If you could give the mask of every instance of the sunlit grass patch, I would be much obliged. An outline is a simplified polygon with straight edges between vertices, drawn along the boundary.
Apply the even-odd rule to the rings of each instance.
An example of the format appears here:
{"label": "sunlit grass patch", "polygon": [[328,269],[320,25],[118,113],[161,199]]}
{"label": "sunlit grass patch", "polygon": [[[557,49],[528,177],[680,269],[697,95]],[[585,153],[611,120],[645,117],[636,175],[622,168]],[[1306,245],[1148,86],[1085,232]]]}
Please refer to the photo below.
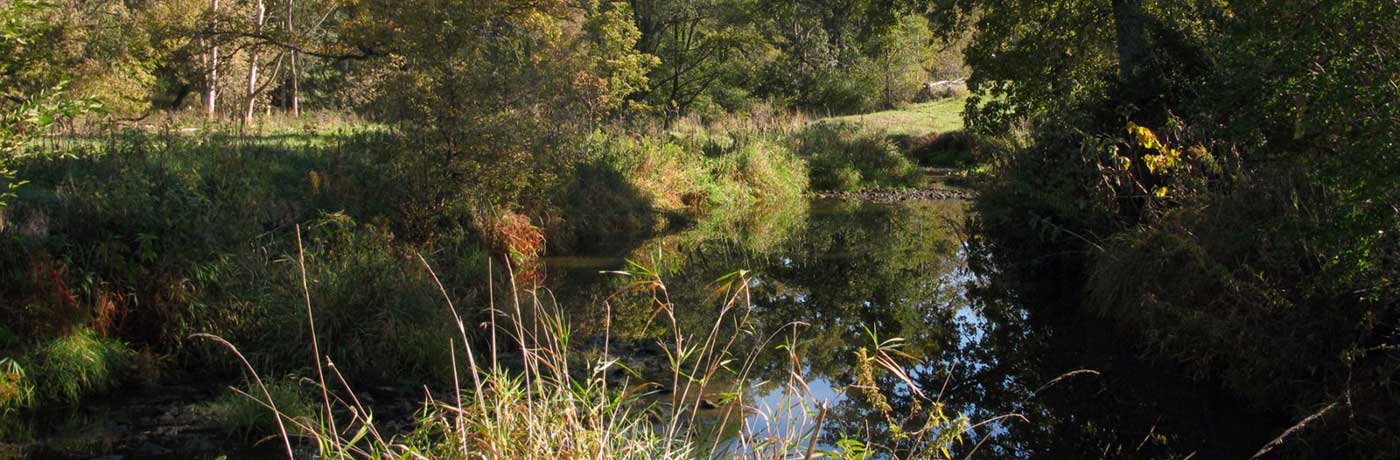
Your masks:
{"label": "sunlit grass patch", "polygon": [[962,113],[967,97],[957,97],[938,101],[914,104],[894,110],[822,119],[818,123],[846,123],[858,125],[868,129],[881,130],[893,135],[923,136],[933,132],[946,132],[964,129]]}
{"label": "sunlit grass patch", "polygon": [[117,340],[101,337],[89,328],[78,328],[39,347],[27,357],[29,377],[33,379],[35,396],[40,401],[66,405],[76,404],[88,395],[105,393],[117,387],[121,382],[132,361],[134,354],[125,344]]}
{"label": "sunlit grass patch", "polygon": [[811,182],[814,189],[826,191],[854,191],[873,188],[900,188],[915,186],[918,172],[915,166],[883,132],[863,129],[856,125],[836,123],[822,123],[808,128],[795,137],[796,151],[810,164]]}

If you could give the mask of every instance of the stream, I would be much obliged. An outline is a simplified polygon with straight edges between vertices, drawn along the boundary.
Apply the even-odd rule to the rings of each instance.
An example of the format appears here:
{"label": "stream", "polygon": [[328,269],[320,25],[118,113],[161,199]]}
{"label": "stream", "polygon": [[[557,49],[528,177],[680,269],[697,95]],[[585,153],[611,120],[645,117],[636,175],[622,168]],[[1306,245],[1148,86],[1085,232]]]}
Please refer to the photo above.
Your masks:
{"label": "stream", "polygon": [[[836,446],[847,435],[869,446],[894,446],[883,416],[862,397],[853,397],[858,349],[872,350],[877,342],[899,337],[910,382],[887,375],[878,380],[896,413],[911,407],[910,384],[973,424],[989,422],[964,438],[960,457],[976,447],[975,458],[1248,458],[1274,434],[1261,431],[1277,421],[1253,413],[1210,383],[1183,378],[1169,363],[1143,362],[1134,346],[1099,321],[1069,313],[1051,300],[1025,299],[992,269],[972,270],[973,251],[964,232],[968,202],[960,199],[882,201],[826,199],[754,213],[760,217],[693,229],[624,247],[609,247],[594,254],[550,259],[547,284],[558,299],[591,299],[566,310],[577,335],[609,335],[613,350],[657,349],[676,328],[702,337],[723,313],[716,283],[743,269],[752,303],[736,356],[755,356],[744,397],[744,421],[721,415],[720,449],[744,439],[801,436],[813,427],[819,406],[828,407],[821,445]],[[626,289],[637,277],[608,271],[644,271],[660,276],[675,312],[675,327],[658,317],[651,293]],[[664,355],[623,351],[624,361],[640,368],[655,367]],[[793,367],[800,366],[801,381],[794,381]],[[794,350],[800,365],[784,350]]]}
{"label": "stream", "polygon": [[[977,458],[1246,458],[1270,439],[1276,420],[1252,411],[1210,382],[1184,378],[1170,364],[1144,361],[1135,346],[1100,321],[1070,313],[1052,300],[1025,298],[977,256],[964,231],[968,202],[962,199],[864,200],[821,198],[705,220],[685,230],[642,241],[593,242],[591,250],[546,259],[541,283],[559,306],[584,357],[617,357],[630,372],[613,372],[608,378],[621,381],[667,381],[665,344],[678,332],[695,340],[717,330],[736,361],[709,388],[688,390],[711,434],[701,441],[719,453],[759,449],[750,441],[774,438],[801,439],[821,419],[820,449],[857,441],[876,450],[902,445],[883,412],[858,391],[860,350],[873,350],[879,342],[895,345],[907,379],[883,371],[874,379],[895,414],[912,409],[916,392],[942,404],[946,415],[980,425],[963,436],[956,455]],[[63,417],[67,422],[29,458],[102,458],[109,460],[196,458],[251,459],[280,457],[275,441],[251,449],[223,440],[199,418],[199,401],[212,399],[218,390],[151,388],[119,401],[99,403]],[[661,279],[661,290],[637,281]],[[717,392],[714,387],[742,388],[735,394]],[[658,309],[657,297],[669,300],[670,309]],[[656,398],[675,401],[673,388]],[[403,413],[418,401],[405,398]],[[93,456],[73,452],[120,452]],[[738,292],[749,302],[733,301]]]}

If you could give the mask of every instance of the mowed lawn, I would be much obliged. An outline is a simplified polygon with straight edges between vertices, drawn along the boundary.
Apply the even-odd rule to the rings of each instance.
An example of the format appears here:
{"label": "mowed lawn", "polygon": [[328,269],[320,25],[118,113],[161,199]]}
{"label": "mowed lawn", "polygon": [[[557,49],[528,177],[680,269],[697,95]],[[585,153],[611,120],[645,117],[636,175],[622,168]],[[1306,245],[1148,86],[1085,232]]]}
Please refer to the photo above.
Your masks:
{"label": "mowed lawn", "polygon": [[893,110],[871,113],[828,118],[818,122],[841,122],[861,125],[867,128],[883,130],[893,135],[901,134],[919,136],[934,132],[945,132],[959,130],[964,127],[962,112],[966,100],[965,96],[938,101],[915,104]]}

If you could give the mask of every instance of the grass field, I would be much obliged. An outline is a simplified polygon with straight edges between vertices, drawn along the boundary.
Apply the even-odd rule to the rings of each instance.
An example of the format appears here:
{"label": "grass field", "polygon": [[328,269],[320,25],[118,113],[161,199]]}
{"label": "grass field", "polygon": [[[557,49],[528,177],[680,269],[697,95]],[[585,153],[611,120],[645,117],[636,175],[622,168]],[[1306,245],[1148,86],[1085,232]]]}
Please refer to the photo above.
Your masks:
{"label": "grass field", "polygon": [[819,122],[843,122],[861,125],[867,128],[883,130],[892,135],[903,134],[915,136],[925,135],[931,132],[943,132],[959,130],[964,127],[962,112],[966,100],[965,96],[932,102],[913,104],[895,110],[823,119]]}

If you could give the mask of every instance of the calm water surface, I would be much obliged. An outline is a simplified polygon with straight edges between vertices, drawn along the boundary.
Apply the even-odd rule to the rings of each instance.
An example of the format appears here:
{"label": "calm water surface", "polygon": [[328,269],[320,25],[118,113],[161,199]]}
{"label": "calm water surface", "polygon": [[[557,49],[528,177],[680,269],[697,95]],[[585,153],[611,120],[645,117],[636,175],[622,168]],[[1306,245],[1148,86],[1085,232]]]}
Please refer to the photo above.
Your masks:
{"label": "calm water surface", "polygon": [[[611,353],[645,377],[664,376],[668,368],[661,343],[671,343],[676,331],[702,340],[719,320],[722,338],[738,337],[731,347],[736,363],[725,388],[742,378],[744,410],[734,410],[733,395],[706,395],[707,419],[717,432],[714,446],[734,448],[738,438],[801,436],[813,425],[818,405],[828,406],[822,445],[834,446],[844,433],[894,450],[908,444],[890,437],[888,420],[855,389],[857,352],[889,338],[902,338],[903,363],[915,387],[975,423],[1014,414],[973,431],[954,455],[992,458],[1247,458],[1268,440],[1267,419],[1252,415],[1209,383],[1182,378],[1169,365],[1139,360],[1139,351],[1102,323],[1073,316],[1050,301],[1022,298],[977,253],[964,232],[966,202],[924,201],[895,204],[818,201],[778,207],[642,242],[600,242],[592,252],[549,259],[546,284],[559,299],[571,299],[567,313],[575,333],[596,349],[606,334]],[[911,405],[910,384],[887,373],[877,379],[895,414],[906,413]],[[723,310],[725,295],[737,270],[743,270],[752,309]],[[636,288],[644,272],[660,277],[674,310],[675,326],[653,299],[655,291]]]}
{"label": "calm water surface", "polygon": [[[604,346],[632,372],[614,371],[608,378],[618,382],[671,381],[664,344],[674,344],[677,331],[694,343],[712,334],[731,351],[722,358],[732,360],[702,388],[664,388],[654,397],[661,406],[678,399],[702,407],[697,421],[712,435],[701,442],[718,451],[757,450],[749,441],[770,438],[806,439],[821,407],[827,407],[819,446],[831,448],[848,435],[879,449],[898,451],[910,445],[890,433],[891,422],[856,385],[858,353],[892,338],[902,339],[897,360],[908,373],[908,381],[877,371],[876,383],[894,415],[910,413],[915,389],[943,403],[947,415],[964,415],[973,423],[995,420],[970,432],[953,453],[961,458],[1247,458],[1275,434],[1277,421],[1255,415],[1205,382],[1184,379],[1169,365],[1141,360],[1138,349],[1095,320],[1074,315],[1054,301],[1018,295],[963,232],[967,202],[924,201],[895,204],[819,201],[784,204],[737,216],[718,216],[685,230],[648,240],[596,242],[591,250],[547,260],[543,283],[565,309],[577,351],[587,359],[601,358]],[[86,408],[64,431],[78,443],[91,444],[149,429],[184,429],[198,424],[164,419],[169,414],[198,418],[192,410],[170,411],[171,407],[213,397],[202,394],[149,396]],[[281,458],[274,446],[249,450],[194,431],[181,435],[194,441],[151,455],[134,454],[131,459],[210,458],[202,452],[224,452],[231,459]],[[669,299],[672,314],[658,307],[657,298]],[[726,309],[726,297],[738,292],[741,298]],[[648,279],[660,279],[666,289],[653,289]]]}

